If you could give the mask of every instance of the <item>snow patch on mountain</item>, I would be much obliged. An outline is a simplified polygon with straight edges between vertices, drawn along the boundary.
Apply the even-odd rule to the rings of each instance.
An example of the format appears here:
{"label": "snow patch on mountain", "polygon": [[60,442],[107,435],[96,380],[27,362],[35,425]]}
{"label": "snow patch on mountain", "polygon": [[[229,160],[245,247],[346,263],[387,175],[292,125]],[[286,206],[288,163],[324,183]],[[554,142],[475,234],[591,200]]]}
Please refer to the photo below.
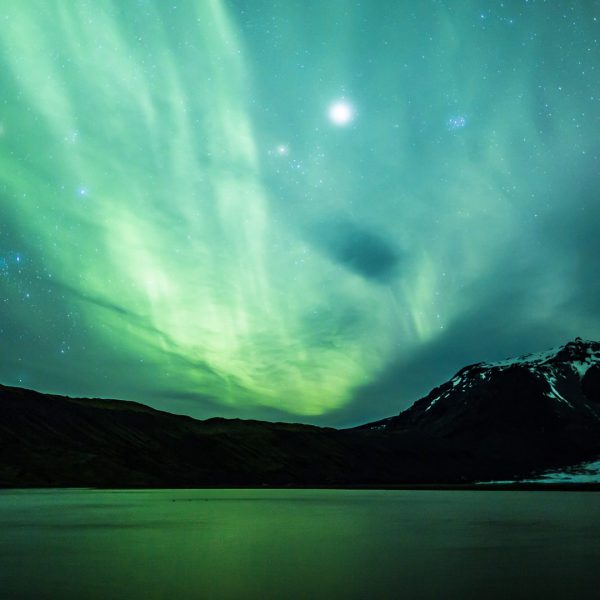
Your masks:
{"label": "snow patch on mountain", "polygon": [[576,340],[563,346],[556,347],[550,350],[542,352],[529,354],[493,362],[481,363],[481,368],[504,369],[518,365],[525,365],[529,366],[532,373],[532,368],[559,363],[568,363],[581,379],[590,367],[595,364],[600,363],[600,349],[597,342],[585,341],[578,338]]}
{"label": "snow patch on mountain", "polygon": [[545,363],[555,357],[562,347],[558,347],[545,352],[533,353],[513,358],[508,358],[503,360],[483,363],[480,365],[484,368],[497,368],[502,369],[518,365],[540,365]]}
{"label": "snow patch on mountain", "polygon": [[600,460],[583,463],[561,470],[551,470],[544,473],[539,477],[526,481],[530,482],[549,483],[600,483]]}
{"label": "snow patch on mountain", "polygon": [[581,484],[588,483],[600,483],[600,459],[592,461],[588,461],[560,469],[550,469],[539,474],[539,475],[525,479],[497,480],[476,482],[479,484],[498,484],[537,483],[548,484],[577,483]]}
{"label": "snow patch on mountain", "polygon": [[[465,387],[463,379],[460,375],[455,375],[450,381],[452,387],[443,393],[439,394],[432,400],[425,410],[425,412],[429,411],[439,400],[445,398],[449,396],[451,391],[458,387]],[[466,386],[469,388],[471,384],[467,379]]]}
{"label": "snow patch on mountain", "polygon": [[558,400],[565,403],[572,408],[573,408],[572,404],[567,400],[557,391],[556,387],[557,383],[557,379],[551,371],[546,373],[542,373],[545,379],[549,386],[550,391],[547,395],[551,398]]}

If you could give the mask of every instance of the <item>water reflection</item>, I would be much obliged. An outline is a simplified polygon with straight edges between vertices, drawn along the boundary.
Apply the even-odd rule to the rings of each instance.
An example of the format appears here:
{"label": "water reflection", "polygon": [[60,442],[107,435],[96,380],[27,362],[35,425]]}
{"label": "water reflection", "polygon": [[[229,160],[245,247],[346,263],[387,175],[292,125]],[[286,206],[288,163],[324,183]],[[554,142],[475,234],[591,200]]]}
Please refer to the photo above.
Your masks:
{"label": "water reflection", "polygon": [[142,491],[28,490],[0,492],[0,598],[457,598],[549,596],[595,598],[600,581],[597,566],[600,556],[600,496],[594,493],[294,490],[146,490]]}

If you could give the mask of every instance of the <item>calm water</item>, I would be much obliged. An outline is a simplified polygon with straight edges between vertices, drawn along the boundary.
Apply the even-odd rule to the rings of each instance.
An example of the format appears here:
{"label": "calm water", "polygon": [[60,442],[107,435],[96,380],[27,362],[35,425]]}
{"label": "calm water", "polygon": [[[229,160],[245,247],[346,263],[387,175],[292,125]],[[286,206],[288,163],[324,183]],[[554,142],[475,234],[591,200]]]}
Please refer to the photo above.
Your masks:
{"label": "calm water", "polygon": [[534,595],[567,598],[599,598],[600,590],[600,495],[594,493],[288,490],[154,490],[150,491],[32,490],[0,492],[0,599],[25,598],[174,598],[525,598]]}

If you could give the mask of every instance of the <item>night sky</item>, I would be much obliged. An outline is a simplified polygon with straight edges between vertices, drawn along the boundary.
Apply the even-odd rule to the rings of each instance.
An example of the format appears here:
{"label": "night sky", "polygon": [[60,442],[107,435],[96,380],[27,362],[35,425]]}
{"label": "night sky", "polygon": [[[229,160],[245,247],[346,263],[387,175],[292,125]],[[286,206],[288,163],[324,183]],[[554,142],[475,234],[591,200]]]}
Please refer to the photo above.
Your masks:
{"label": "night sky", "polygon": [[0,15],[0,382],[62,394],[127,398],[195,417],[223,416],[347,425],[395,414],[468,363],[546,349],[578,336],[600,339],[600,1],[590,0],[436,1],[180,0],[32,0],[1,2]]}

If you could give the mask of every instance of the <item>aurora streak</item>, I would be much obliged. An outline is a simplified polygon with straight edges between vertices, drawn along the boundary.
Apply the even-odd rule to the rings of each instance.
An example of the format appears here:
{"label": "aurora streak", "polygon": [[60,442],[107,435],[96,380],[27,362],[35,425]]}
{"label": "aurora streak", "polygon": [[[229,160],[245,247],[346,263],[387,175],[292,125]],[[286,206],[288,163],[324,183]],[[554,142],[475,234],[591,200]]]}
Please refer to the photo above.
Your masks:
{"label": "aurora streak", "polygon": [[[303,2],[143,1],[36,0],[4,3],[0,10],[0,332],[4,356],[0,370],[1,382],[62,393],[124,397],[200,417],[219,415],[290,419],[343,425],[397,411],[468,361],[495,359],[560,343],[575,335],[600,336],[600,243],[593,232],[600,222],[600,105],[599,4],[595,2],[377,2]],[[341,127],[327,118],[331,104],[346,98],[353,117]]]}

